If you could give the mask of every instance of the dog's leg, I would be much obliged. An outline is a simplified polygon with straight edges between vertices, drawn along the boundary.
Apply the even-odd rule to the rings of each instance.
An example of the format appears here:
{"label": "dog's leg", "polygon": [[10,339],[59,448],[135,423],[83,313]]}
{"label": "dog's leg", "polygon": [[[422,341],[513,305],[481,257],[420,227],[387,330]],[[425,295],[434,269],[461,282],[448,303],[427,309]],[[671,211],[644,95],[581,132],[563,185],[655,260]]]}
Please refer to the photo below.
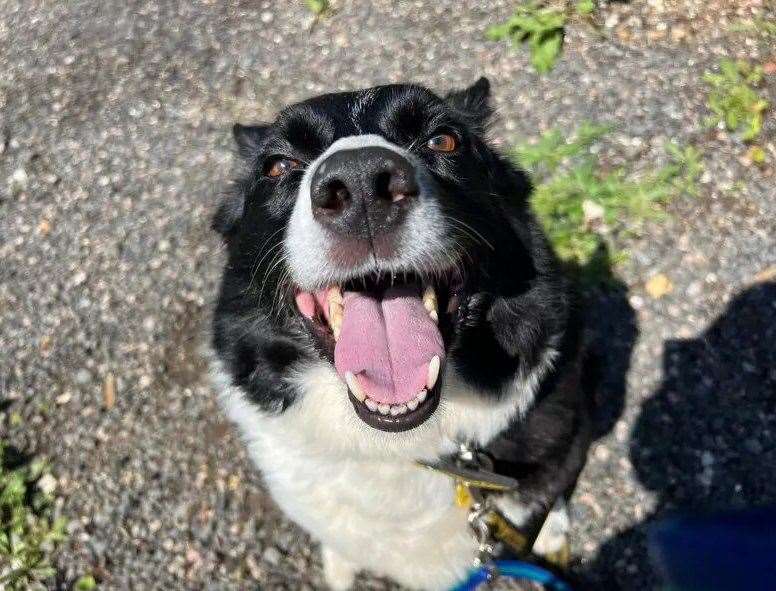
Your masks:
{"label": "dog's leg", "polygon": [[570,528],[570,521],[565,499],[561,498],[556,501],[551,511],[548,515],[533,546],[533,553],[549,559],[554,562],[553,558],[560,558],[560,555],[566,552],[568,548],[567,535]]}
{"label": "dog's leg", "polygon": [[345,591],[351,588],[354,582],[356,572],[356,568],[349,562],[337,554],[327,546],[322,546],[322,557],[324,578],[327,584],[332,591]]}

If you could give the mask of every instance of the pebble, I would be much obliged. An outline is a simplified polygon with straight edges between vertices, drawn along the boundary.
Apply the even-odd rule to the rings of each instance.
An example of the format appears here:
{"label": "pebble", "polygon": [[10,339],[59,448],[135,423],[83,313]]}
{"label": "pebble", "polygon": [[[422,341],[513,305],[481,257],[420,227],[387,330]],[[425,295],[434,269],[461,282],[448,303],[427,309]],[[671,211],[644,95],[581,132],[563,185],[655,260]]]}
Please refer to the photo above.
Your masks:
{"label": "pebble", "polygon": [[268,546],[262,553],[262,560],[273,566],[277,566],[280,562],[282,558],[282,555],[278,549],[273,546]]}
{"label": "pebble", "polygon": [[24,168],[18,168],[11,174],[9,181],[9,187],[12,195],[16,195],[27,190],[29,183],[29,178]]}

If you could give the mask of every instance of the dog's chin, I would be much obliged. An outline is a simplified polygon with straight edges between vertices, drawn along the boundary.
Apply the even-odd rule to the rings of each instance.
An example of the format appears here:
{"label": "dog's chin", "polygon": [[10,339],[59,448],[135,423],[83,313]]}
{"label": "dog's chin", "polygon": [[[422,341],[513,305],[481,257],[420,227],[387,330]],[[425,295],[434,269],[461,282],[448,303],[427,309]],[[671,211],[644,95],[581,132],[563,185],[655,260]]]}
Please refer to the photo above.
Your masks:
{"label": "dog's chin", "polygon": [[297,290],[295,300],[297,310],[308,330],[342,382],[347,388],[347,395],[357,417],[371,428],[392,433],[414,430],[430,419],[439,406],[442,387],[441,383],[449,348],[459,317],[463,280],[457,272],[438,273],[431,279],[410,271],[401,273],[379,272],[349,278],[341,283],[310,291]]}

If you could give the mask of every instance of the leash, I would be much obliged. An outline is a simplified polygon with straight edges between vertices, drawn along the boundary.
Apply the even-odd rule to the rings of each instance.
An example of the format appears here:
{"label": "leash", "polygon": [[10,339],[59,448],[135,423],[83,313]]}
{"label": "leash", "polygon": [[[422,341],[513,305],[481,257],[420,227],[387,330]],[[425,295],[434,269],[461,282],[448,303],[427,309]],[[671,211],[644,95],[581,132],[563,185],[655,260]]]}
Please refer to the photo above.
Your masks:
{"label": "leash", "polygon": [[497,577],[503,577],[527,580],[539,583],[554,591],[572,591],[569,586],[549,571],[532,564],[516,560],[496,560],[474,570],[465,581],[454,587],[450,591],[475,591],[480,585],[490,583]]}
{"label": "leash", "polygon": [[[455,587],[450,591],[472,591],[482,584],[491,581],[498,576],[531,580],[542,584],[554,591],[571,591],[570,587],[548,570],[522,560],[495,560],[507,550],[519,558],[528,557],[541,527],[532,534],[522,531],[505,516],[494,504],[490,494],[516,492],[519,484],[516,479],[494,472],[492,459],[484,453],[475,450],[462,442],[452,458],[431,463],[419,462],[421,466],[444,474],[452,478],[454,483],[456,504],[460,507],[468,510],[468,523],[478,546],[477,555],[474,560],[474,568],[467,580]],[[569,559],[569,552],[567,546],[552,556],[545,557],[550,563],[565,567]],[[547,519],[545,513],[542,523]]]}

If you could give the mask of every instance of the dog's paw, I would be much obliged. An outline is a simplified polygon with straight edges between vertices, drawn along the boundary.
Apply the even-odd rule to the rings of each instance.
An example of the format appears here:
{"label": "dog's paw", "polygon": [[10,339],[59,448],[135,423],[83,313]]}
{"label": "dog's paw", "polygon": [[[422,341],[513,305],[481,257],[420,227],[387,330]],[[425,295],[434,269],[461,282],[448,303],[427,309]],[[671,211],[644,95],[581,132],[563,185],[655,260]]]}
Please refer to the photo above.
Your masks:
{"label": "dog's paw", "polygon": [[346,591],[352,587],[355,579],[356,569],[351,563],[342,558],[328,547],[322,546],[322,557],[324,578],[329,588],[333,591]]}
{"label": "dog's paw", "polygon": [[544,557],[549,561],[564,567],[564,562],[568,562],[568,546],[567,535],[570,528],[570,521],[565,500],[560,498],[555,504],[544,523],[540,532],[536,539],[532,550],[534,554]]}

